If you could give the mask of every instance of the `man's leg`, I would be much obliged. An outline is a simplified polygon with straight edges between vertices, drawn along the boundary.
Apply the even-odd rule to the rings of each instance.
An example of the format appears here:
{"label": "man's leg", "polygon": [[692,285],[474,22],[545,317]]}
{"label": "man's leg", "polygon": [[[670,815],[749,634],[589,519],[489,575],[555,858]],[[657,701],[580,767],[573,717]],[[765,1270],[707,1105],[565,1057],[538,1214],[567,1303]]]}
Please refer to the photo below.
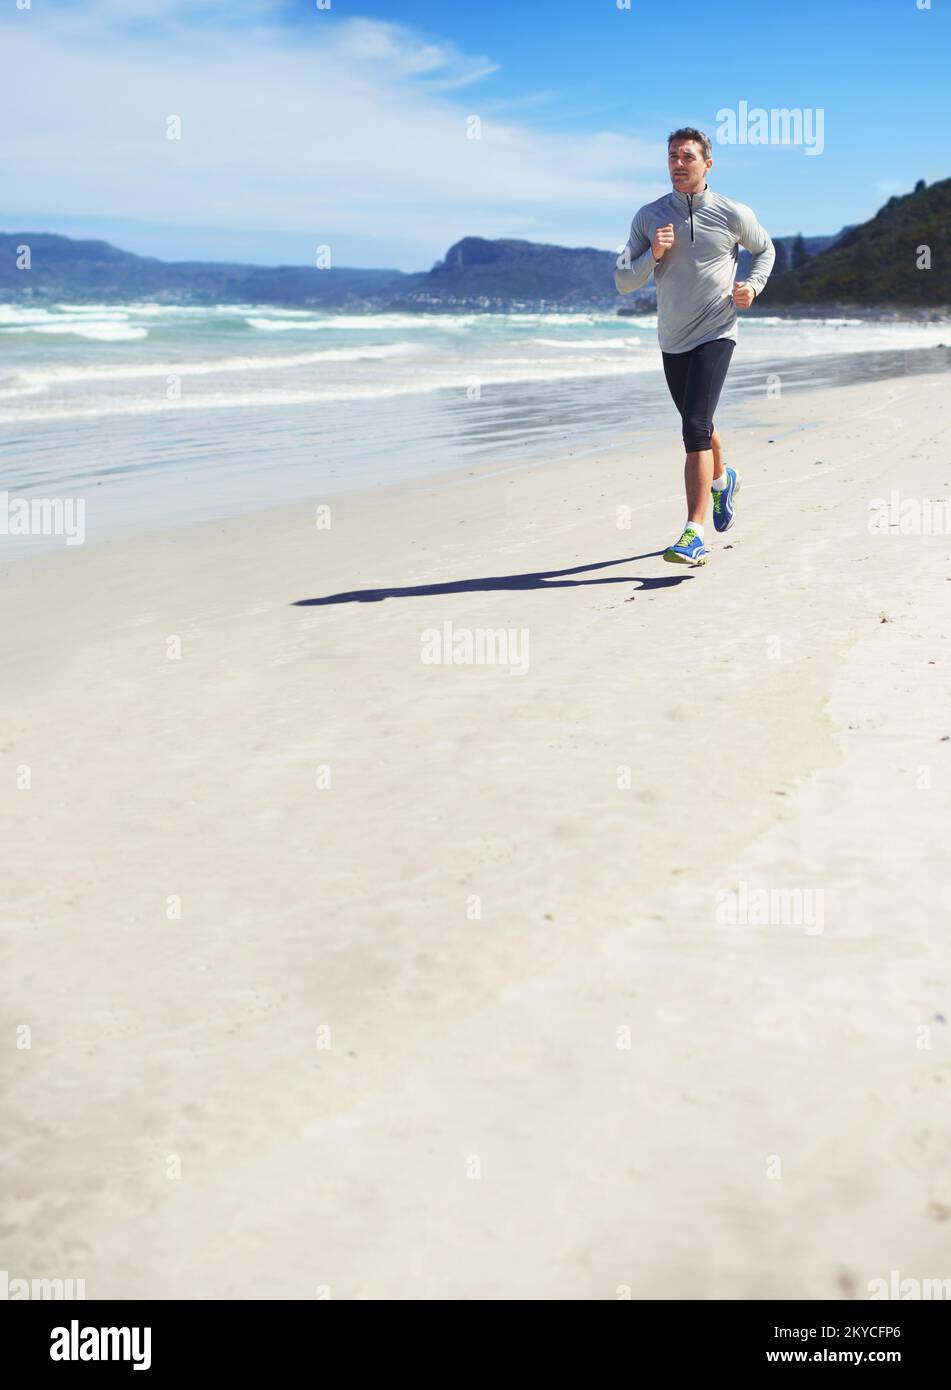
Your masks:
{"label": "man's leg", "polygon": [[725,468],[722,447],[722,441],[715,426],[711,436],[711,441],[713,456],[713,478],[716,479],[723,475]]}
{"label": "man's leg", "polygon": [[687,504],[688,522],[704,525],[713,476],[714,456],[712,449],[687,452],[684,473]]}
{"label": "man's leg", "polygon": [[690,353],[673,354],[662,352],[663,368],[670,395],[679,414],[682,419],[690,361]]}
{"label": "man's leg", "polygon": [[686,456],[685,469],[685,488],[689,523],[704,526],[713,477],[721,475],[724,469],[720,438],[713,425],[713,418],[735,345],[731,339],[720,339],[701,346],[692,352],[682,410]]}

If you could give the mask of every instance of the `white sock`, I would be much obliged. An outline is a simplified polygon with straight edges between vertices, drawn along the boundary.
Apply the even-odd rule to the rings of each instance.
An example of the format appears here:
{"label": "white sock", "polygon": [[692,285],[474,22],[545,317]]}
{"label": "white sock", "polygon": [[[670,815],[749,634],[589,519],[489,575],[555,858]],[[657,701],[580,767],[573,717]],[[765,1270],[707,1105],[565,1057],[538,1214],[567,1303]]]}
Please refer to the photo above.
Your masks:
{"label": "white sock", "polygon": [[693,522],[688,520],[685,524],[685,529],[690,528],[698,535],[701,540],[704,538],[704,525],[702,524]]}
{"label": "white sock", "polygon": [[728,480],[726,469],[724,471],[719,477],[712,479],[712,491],[721,491],[727,488]]}

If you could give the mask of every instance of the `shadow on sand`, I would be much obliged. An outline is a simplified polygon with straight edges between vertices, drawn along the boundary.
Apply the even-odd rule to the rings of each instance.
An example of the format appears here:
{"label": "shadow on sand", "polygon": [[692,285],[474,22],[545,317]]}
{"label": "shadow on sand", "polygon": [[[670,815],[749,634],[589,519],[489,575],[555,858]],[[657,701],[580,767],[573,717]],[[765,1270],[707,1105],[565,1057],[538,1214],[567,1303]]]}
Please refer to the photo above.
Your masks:
{"label": "shadow on sand", "polygon": [[516,591],[624,583],[636,585],[639,591],[669,588],[693,577],[689,572],[656,578],[636,576],[615,576],[587,579],[574,579],[561,577],[585,573],[614,565],[620,565],[661,556],[664,552],[659,550],[640,555],[553,571],[459,580],[403,587],[362,589],[295,601],[293,606],[325,606],[338,604],[378,602],[390,598],[401,598],[490,591]]}

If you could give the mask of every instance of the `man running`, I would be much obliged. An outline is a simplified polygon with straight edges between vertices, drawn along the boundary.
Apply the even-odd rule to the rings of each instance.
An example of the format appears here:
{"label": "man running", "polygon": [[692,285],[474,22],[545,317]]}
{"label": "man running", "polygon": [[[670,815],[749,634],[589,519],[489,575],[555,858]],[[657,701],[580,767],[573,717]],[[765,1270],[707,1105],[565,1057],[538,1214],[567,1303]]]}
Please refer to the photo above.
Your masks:
{"label": "man running", "polygon": [[[682,419],[685,465],[687,520],[680,539],[664,552],[664,561],[692,565],[705,564],[709,554],[703,540],[708,494],[713,493],[713,525],[719,533],[733,525],[735,496],[741,481],[734,468],[723,465],[721,438],[714,426],[714,414],[736,342],[737,308],[747,309],[766,283],[776,257],[773,244],[749,207],[709,190],[705,176],[713,164],[711,143],[705,134],[693,128],[680,128],[668,138],[668,165],[673,191],[640,209],[633,219],[629,241],[618,259],[615,280],[619,292],[626,295],[644,285],[655,274],[659,340],[668,387]],[[734,280],[740,244],[754,255],[746,281]]]}

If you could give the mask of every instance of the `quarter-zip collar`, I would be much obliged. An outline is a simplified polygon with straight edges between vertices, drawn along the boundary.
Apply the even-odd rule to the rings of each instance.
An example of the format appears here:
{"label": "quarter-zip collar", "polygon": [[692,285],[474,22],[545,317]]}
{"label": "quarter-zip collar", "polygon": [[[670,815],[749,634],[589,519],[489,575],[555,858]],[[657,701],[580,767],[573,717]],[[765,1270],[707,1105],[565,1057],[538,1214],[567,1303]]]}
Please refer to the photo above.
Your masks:
{"label": "quarter-zip collar", "polygon": [[676,203],[689,213],[691,208],[695,211],[710,201],[713,195],[706,184],[702,190],[692,195],[686,194],[677,189],[672,189],[672,194]]}
{"label": "quarter-zip collar", "polygon": [[695,194],[683,193],[677,189],[673,190],[675,202],[681,207],[688,211],[690,225],[690,244],[695,243],[695,233],[694,218],[695,212],[710,199],[709,187],[705,184],[703,190]]}

